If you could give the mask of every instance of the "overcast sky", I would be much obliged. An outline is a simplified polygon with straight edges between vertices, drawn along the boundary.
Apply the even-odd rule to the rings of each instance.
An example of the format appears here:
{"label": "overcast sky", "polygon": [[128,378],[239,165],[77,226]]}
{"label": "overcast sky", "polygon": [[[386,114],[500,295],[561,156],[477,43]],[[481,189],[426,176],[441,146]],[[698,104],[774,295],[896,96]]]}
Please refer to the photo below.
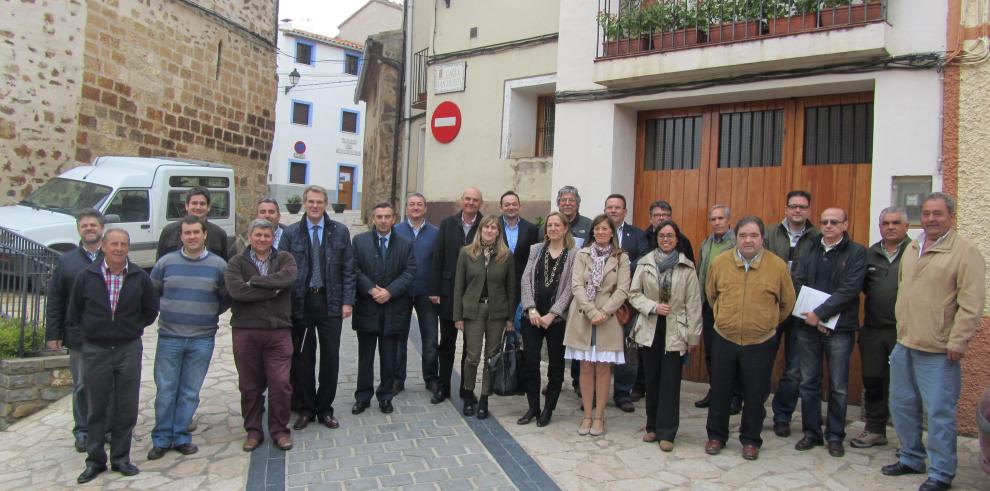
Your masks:
{"label": "overcast sky", "polygon": [[279,0],[279,19],[291,18],[293,22],[293,27],[312,32],[332,36],[336,36],[338,32],[337,26],[366,3],[369,0]]}

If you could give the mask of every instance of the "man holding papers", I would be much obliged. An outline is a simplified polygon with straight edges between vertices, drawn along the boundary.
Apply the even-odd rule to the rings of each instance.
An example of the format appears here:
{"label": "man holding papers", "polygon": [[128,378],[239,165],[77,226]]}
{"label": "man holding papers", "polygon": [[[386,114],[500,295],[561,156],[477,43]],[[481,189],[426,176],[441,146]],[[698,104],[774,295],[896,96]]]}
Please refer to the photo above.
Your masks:
{"label": "man holding papers", "polygon": [[[798,361],[800,369],[800,392],[802,407],[803,437],[794,448],[802,452],[823,445],[827,439],[829,454],[834,457],[844,456],[845,422],[848,394],[849,362],[859,323],[859,296],[866,272],[867,254],[865,247],[851,241],[847,234],[848,218],[844,209],[828,208],[822,213],[820,222],[822,237],[799,261],[795,269],[794,280],[799,292],[798,307],[794,313],[805,321],[794,326]],[[823,440],[821,406],[821,378],[823,353],[828,362],[829,372],[829,393],[826,429]]]}

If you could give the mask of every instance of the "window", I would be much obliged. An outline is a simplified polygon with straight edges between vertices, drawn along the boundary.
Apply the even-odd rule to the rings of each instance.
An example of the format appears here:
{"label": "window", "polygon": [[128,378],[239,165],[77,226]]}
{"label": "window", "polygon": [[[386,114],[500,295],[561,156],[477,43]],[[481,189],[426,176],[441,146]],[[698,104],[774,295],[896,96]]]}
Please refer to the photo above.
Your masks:
{"label": "window", "polygon": [[149,220],[149,203],[148,192],[145,190],[121,190],[113,198],[105,211],[105,215],[117,215],[121,223],[145,222]]}
{"label": "window", "polygon": [[295,62],[298,64],[313,65],[315,61],[313,55],[315,51],[314,46],[315,45],[299,41],[296,41],[295,50]]}
{"label": "window", "polygon": [[536,146],[535,157],[550,157],[553,155],[554,133],[555,109],[555,102],[554,95],[538,96],[537,103]]}
{"label": "window", "polygon": [[805,108],[804,165],[868,163],[872,163],[873,103],[858,103]]}
{"label": "window", "polygon": [[674,170],[697,169],[700,164],[702,133],[702,116],[689,116],[687,117],[676,117],[646,120],[646,126],[644,170],[650,171],[657,170]]}
{"label": "window", "polygon": [[358,75],[359,71],[359,56],[352,54],[345,54],[344,71],[348,74],[354,75]]}
{"label": "window", "polygon": [[783,109],[726,113],[720,115],[720,127],[719,168],[736,168],[777,167],[781,166],[782,158],[784,113]]}
{"label": "window", "polygon": [[190,187],[199,186],[211,188],[227,188],[229,185],[229,179],[225,177],[203,176],[173,176],[169,178],[169,185],[173,187]]}
{"label": "window", "polygon": [[[208,218],[213,219],[228,218],[231,216],[230,211],[230,196],[228,191],[210,191],[210,199],[211,203]],[[177,220],[182,218],[186,215],[185,208],[185,201],[187,190],[173,190],[169,192],[166,213],[166,219],[171,220]]]}
{"label": "window", "polygon": [[305,162],[295,161],[290,161],[289,176],[289,184],[307,184],[307,170],[308,166]]}
{"label": "window", "polygon": [[293,124],[309,126],[311,125],[312,118],[311,109],[312,104],[298,101],[292,101],[292,120]]}
{"label": "window", "polygon": [[341,132],[358,133],[358,113],[353,111],[342,110],[341,119]]}

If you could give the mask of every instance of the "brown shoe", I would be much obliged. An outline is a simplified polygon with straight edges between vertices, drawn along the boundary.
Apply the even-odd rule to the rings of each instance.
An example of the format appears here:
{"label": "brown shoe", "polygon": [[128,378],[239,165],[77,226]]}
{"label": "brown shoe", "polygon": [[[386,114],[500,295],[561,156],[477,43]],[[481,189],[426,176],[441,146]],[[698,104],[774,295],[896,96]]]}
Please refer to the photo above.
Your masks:
{"label": "brown shoe", "polygon": [[710,455],[718,455],[724,446],[725,444],[718,440],[710,439],[712,440],[708,440],[705,446],[705,452]]}
{"label": "brown shoe", "polygon": [[674,446],[672,441],[665,440],[661,440],[659,443],[659,446],[662,452],[670,452],[673,450]]}
{"label": "brown shoe", "polygon": [[293,442],[290,436],[286,435],[279,437],[276,441],[276,447],[283,451],[287,451],[293,449]]}
{"label": "brown shoe", "polygon": [[261,445],[261,440],[256,438],[250,437],[245,440],[245,441],[242,447],[243,451],[247,452],[251,452],[257,449]]}
{"label": "brown shoe", "polygon": [[332,415],[326,414],[319,417],[319,422],[329,429],[335,429],[339,428],[339,423]]}
{"label": "brown shoe", "polygon": [[756,446],[751,444],[744,444],[742,452],[742,457],[746,460],[757,460],[759,456],[760,449]]}
{"label": "brown shoe", "polygon": [[653,443],[657,441],[657,436],[655,432],[646,432],[642,438],[643,442],[649,443]]}
{"label": "brown shoe", "polygon": [[315,420],[315,418],[313,415],[301,414],[293,424],[293,430],[301,430],[306,428],[309,424]]}

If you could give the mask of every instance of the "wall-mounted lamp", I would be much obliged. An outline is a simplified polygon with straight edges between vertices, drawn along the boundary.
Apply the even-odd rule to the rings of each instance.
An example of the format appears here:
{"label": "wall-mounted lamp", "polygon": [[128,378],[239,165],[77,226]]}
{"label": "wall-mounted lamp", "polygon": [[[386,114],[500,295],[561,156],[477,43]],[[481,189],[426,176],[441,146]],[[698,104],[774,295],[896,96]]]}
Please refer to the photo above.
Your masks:
{"label": "wall-mounted lamp", "polygon": [[289,75],[289,85],[285,87],[285,94],[288,94],[289,91],[297,85],[301,77],[298,71],[294,68]]}

